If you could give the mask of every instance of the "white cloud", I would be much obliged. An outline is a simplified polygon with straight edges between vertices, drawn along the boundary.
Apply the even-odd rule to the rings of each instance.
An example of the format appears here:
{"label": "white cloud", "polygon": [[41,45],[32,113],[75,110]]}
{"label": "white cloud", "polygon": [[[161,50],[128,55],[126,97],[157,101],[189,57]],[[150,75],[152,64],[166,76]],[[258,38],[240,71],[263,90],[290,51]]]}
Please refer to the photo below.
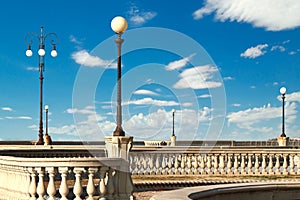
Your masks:
{"label": "white cloud", "polygon": [[[300,92],[293,92],[295,93],[287,94],[284,96],[286,97],[285,100],[287,102],[300,102]],[[281,95],[278,95],[277,98],[278,100],[282,101]]]}
{"label": "white cloud", "polygon": [[263,50],[268,47],[268,44],[259,44],[261,45],[256,45],[258,46],[248,48],[244,53],[240,54],[241,57],[248,58],[256,58],[265,54],[267,52]]}
{"label": "white cloud", "polygon": [[97,56],[94,56],[90,54],[85,50],[79,50],[81,51],[73,52],[71,56],[74,61],[78,64],[88,67],[94,67],[111,68],[116,68],[117,66],[115,62],[114,64],[112,60],[104,60],[101,58]]}
{"label": "white cloud", "polygon": [[165,106],[176,106],[180,104],[174,101],[171,101],[157,100],[150,98],[144,98],[142,99],[137,100],[133,100],[126,102],[124,102],[123,105],[148,105]]}
{"label": "white cloud", "polygon": [[76,114],[74,113],[79,114],[94,114],[95,112],[95,107],[91,106],[86,106],[86,107],[82,109],[72,108],[67,109],[66,112],[70,114]]}
{"label": "white cloud", "polygon": [[82,45],[82,42],[77,39],[74,35],[70,35],[69,38],[71,42],[78,45]]}
{"label": "white cloud", "polygon": [[195,55],[196,54],[191,54],[190,56],[183,58],[179,60],[174,61],[169,63],[165,68],[167,71],[176,70],[180,69],[187,65],[190,61]]}
{"label": "white cloud", "polygon": [[274,45],[276,46],[272,46],[271,51],[280,50],[278,51],[282,52],[286,51],[285,47],[278,45]]}
{"label": "white cloud", "polygon": [[217,67],[216,67],[209,65],[203,65],[205,66],[200,66],[184,70],[180,75],[179,74],[180,80],[172,86],[175,87],[173,88],[180,89],[190,88],[195,89],[199,89],[214,88],[222,86],[222,83],[218,81],[213,81],[214,74],[218,71]]}
{"label": "white cloud", "polygon": [[38,67],[34,67],[30,66],[31,67],[27,67],[26,70],[29,71],[39,71],[39,68]]}
{"label": "white cloud", "polygon": [[140,89],[142,90],[137,90],[132,94],[145,95],[150,95],[157,96],[158,94],[152,91],[148,90]]}
{"label": "white cloud", "polygon": [[[257,131],[270,130],[270,128],[265,127],[255,128],[255,124],[268,121],[272,119],[278,118],[282,116],[281,109],[283,108],[279,107],[272,107],[269,103],[267,106],[251,108],[244,110],[236,112],[231,113],[227,115],[229,125],[230,124],[235,124],[240,128],[247,129],[251,131]],[[295,119],[297,112],[296,108],[297,108],[296,104],[294,103],[288,103],[285,105],[286,113],[286,122],[288,123],[292,123]]]}
{"label": "white cloud", "polygon": [[147,11],[147,12],[139,10],[137,6],[132,6],[129,12],[128,12],[130,16],[130,21],[133,25],[138,26],[142,25],[146,23],[152,19],[157,15],[157,13],[152,11]]}
{"label": "white cloud", "polygon": [[5,119],[14,120],[31,120],[32,118],[28,116],[22,116],[14,117],[8,116],[6,117],[5,118]]}
{"label": "white cloud", "polygon": [[224,77],[223,80],[226,81],[234,80],[234,78],[232,77]]}
{"label": "white cloud", "polygon": [[264,28],[269,31],[278,31],[296,28],[300,26],[300,1],[296,0],[262,0],[258,1],[248,0],[206,0],[204,6],[193,13],[194,19],[200,19],[209,14],[215,13],[215,19],[223,22],[228,20],[232,22],[232,21],[236,21],[242,23],[250,23],[255,27],[259,27]]}
{"label": "white cloud", "polygon": [[234,107],[240,107],[242,105],[240,104],[236,103],[231,105]]}
{"label": "white cloud", "polygon": [[198,115],[198,121],[201,122],[209,121],[211,119],[211,115],[212,109],[207,107],[203,107],[203,109],[201,110],[199,110]]}
{"label": "white cloud", "polygon": [[1,110],[6,111],[12,112],[14,110],[12,108],[8,107],[2,107]]}
{"label": "white cloud", "polygon": [[209,98],[213,97],[209,94],[205,94],[198,96],[198,98]]}
{"label": "white cloud", "polygon": [[[172,113],[170,110],[169,112],[163,109],[159,109],[155,112],[150,113],[147,115],[141,113],[134,115],[128,120],[124,122],[124,130],[130,133],[136,138],[150,140],[154,138],[157,139],[169,139],[172,132]],[[175,135],[176,135],[184,139],[190,134],[198,128],[199,122],[208,122],[211,117],[211,108],[205,107],[198,111],[193,110],[189,109],[177,110],[174,117],[175,125]]]}

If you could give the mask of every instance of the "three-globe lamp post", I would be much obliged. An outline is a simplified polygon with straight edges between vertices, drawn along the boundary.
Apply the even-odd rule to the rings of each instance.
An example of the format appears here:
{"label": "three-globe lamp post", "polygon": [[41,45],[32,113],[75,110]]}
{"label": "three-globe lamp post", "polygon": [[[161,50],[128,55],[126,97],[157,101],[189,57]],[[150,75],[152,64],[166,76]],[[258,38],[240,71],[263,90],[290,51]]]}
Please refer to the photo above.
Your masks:
{"label": "three-globe lamp post", "polygon": [[115,40],[115,44],[116,42],[118,48],[118,52],[117,75],[117,117],[116,115],[117,125],[115,131],[113,132],[113,136],[125,136],[125,133],[122,127],[122,115],[121,88],[121,48],[122,44],[124,41],[121,37],[122,34],[126,31],[128,24],[125,18],[121,17],[122,16],[118,16],[114,18],[113,18],[111,22],[111,27],[113,31],[117,34],[117,38]]}
{"label": "three-globe lamp post", "polygon": [[281,95],[282,101],[282,133],[280,137],[286,137],[285,130],[285,108],[284,110],[285,103],[285,99],[286,89],[287,88],[284,87],[280,88],[280,92],[282,96]]}
{"label": "three-globe lamp post", "polygon": [[40,77],[39,76],[40,82],[40,110],[39,129],[38,140],[36,144],[40,145],[44,144],[43,137],[43,117],[42,119],[43,111],[43,79],[44,79],[43,75],[45,64],[45,55],[46,53],[45,48],[45,44],[46,38],[51,37],[53,38],[50,41],[52,48],[51,53],[50,53],[52,57],[56,57],[57,56],[56,45],[58,41],[58,37],[57,34],[52,32],[47,34],[44,34],[44,28],[42,25],[40,29],[40,34],[37,34],[32,32],[27,34],[26,38],[25,36],[25,41],[28,46],[28,48],[26,51],[26,56],[30,57],[34,54],[33,53],[31,49],[31,46],[33,42],[33,38],[37,38],[38,42],[38,49],[39,47],[38,54],[38,58]]}

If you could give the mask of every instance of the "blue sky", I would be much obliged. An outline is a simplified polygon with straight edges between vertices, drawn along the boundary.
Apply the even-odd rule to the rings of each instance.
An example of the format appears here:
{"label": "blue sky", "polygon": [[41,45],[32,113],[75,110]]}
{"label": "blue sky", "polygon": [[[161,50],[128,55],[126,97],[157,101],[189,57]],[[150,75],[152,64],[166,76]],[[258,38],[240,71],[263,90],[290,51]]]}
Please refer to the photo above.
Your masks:
{"label": "blue sky", "polygon": [[13,0],[2,4],[0,8],[1,26],[0,38],[1,42],[0,55],[0,140],[37,140],[39,117],[39,80],[37,48],[37,39],[32,45],[34,55],[29,58],[25,56],[27,45],[23,40],[28,32],[39,32],[42,24],[46,33],[55,32],[60,39],[57,45],[58,57],[53,58],[49,55],[51,50],[50,41],[46,41],[46,48],[44,80],[44,105],[49,104],[49,132],[53,140],[103,140],[105,135],[111,135],[115,128],[116,80],[116,63],[117,49],[114,40],[116,36],[110,27],[111,20],[118,15],[125,17],[128,22],[128,30],[121,36],[124,38],[122,64],[123,127],[127,135],[134,136],[135,140],[145,140],[168,139],[172,132],[172,109],[176,109],[175,118],[175,133],[179,139],[186,140],[191,139],[266,140],[281,135],[281,103],[279,89],[283,86],[287,87],[286,104],[286,134],[290,137],[299,137],[300,79],[300,28],[300,2],[296,0],[217,0],[157,1],[113,1],[79,0],[67,1],[51,0],[38,4],[34,1]]}

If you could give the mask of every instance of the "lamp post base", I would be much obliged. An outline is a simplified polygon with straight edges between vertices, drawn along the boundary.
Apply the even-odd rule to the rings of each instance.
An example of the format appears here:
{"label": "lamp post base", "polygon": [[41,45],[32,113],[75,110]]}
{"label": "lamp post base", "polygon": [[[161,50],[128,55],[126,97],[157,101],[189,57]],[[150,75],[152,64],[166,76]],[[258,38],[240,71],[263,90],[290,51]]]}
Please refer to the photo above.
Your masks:
{"label": "lamp post base", "polygon": [[114,132],[113,131],[113,136],[125,136],[125,132],[124,131],[122,128],[123,127],[117,126]]}
{"label": "lamp post base", "polygon": [[277,139],[279,147],[280,146],[288,146],[289,138],[290,137],[284,137],[286,136],[282,137],[284,136],[279,136]]}

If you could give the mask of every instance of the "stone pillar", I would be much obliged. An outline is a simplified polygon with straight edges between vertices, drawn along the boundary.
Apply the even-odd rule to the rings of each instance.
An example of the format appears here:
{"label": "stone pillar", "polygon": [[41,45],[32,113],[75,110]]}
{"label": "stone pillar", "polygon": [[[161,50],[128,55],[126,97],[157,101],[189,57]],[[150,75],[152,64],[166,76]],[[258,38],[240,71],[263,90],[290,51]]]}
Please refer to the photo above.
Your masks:
{"label": "stone pillar", "polygon": [[288,146],[289,137],[284,137],[280,136],[277,138],[278,144],[280,146]]}
{"label": "stone pillar", "polygon": [[176,136],[174,135],[175,136],[171,136],[170,139],[171,143],[170,146],[176,146]]}
{"label": "stone pillar", "polygon": [[109,158],[121,158],[127,161],[127,165],[123,165],[120,169],[115,169],[117,170],[114,176],[115,189],[116,199],[121,200],[131,200],[136,198],[132,195],[133,193],[133,184],[130,171],[129,170],[129,153],[132,147],[133,139],[133,137],[127,136],[108,136],[106,137],[105,138],[105,144],[107,152]]}

